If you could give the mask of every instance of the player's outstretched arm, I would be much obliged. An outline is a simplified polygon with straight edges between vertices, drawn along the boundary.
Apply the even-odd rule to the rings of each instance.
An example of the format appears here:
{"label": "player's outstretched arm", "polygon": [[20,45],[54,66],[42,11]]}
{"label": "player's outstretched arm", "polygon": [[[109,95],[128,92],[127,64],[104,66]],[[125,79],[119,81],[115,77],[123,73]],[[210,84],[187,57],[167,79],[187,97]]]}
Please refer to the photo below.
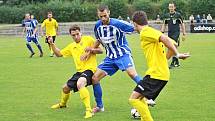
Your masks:
{"label": "player's outstretched arm", "polygon": [[94,47],[89,47],[85,48],[85,54],[82,55],[80,59],[81,61],[85,61],[91,56],[89,55],[96,54],[102,54],[103,52],[103,50],[99,47],[100,43],[99,41],[96,41],[93,46]]}
{"label": "player's outstretched arm", "polygon": [[53,42],[53,40],[51,36],[50,38],[49,36],[48,41],[54,53],[57,57],[61,57],[64,56],[60,53],[60,49],[56,47],[56,46]]}
{"label": "player's outstretched arm", "polygon": [[100,43],[99,41],[96,41],[93,46],[94,47],[87,47],[85,50],[85,52],[90,52],[92,54],[102,54],[103,52],[103,50],[99,47]]}
{"label": "player's outstretched arm", "polygon": [[168,49],[167,55],[167,59],[169,59],[173,56],[175,56],[180,59],[185,59],[191,56],[190,55],[189,53],[179,53],[177,50],[177,49],[172,43],[170,38],[163,34],[160,36],[160,42],[162,42]]}

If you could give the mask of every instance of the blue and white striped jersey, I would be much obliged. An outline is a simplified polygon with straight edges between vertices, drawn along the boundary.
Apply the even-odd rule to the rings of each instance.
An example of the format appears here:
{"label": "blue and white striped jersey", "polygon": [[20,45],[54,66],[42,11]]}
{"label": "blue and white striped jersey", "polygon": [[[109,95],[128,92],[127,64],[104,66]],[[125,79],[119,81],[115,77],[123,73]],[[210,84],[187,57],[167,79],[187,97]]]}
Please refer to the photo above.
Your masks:
{"label": "blue and white striped jersey", "polygon": [[32,20],[26,20],[24,24],[26,29],[26,37],[32,37],[32,34],[35,38],[37,36],[37,32],[34,36],[33,34],[34,30],[36,27],[37,23]]}
{"label": "blue and white striped jersey", "polygon": [[113,58],[117,58],[124,55],[125,54],[131,54],[131,50],[128,45],[128,43],[125,37],[126,32],[127,33],[131,33],[135,30],[134,29],[133,25],[125,21],[120,20],[112,18],[110,18],[110,21],[108,25],[103,25],[101,20],[97,21],[97,22],[94,29],[95,36],[98,42],[99,41],[101,43],[106,50],[106,56],[112,59]]}
{"label": "blue and white striped jersey", "polygon": [[38,21],[35,19],[31,19],[33,22],[36,27],[38,25]]}

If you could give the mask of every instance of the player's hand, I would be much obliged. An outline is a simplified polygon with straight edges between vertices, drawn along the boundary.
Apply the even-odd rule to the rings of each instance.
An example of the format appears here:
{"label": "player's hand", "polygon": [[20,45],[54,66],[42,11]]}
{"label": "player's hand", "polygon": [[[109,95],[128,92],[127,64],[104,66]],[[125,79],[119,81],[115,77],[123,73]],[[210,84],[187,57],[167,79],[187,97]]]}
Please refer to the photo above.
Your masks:
{"label": "player's hand", "polygon": [[85,48],[85,51],[86,53],[94,51],[92,50],[94,49],[90,47],[86,47],[88,48]]}
{"label": "player's hand", "polygon": [[90,55],[90,52],[86,52],[88,53],[83,54],[80,58],[81,61],[85,61],[89,59]]}
{"label": "player's hand", "polygon": [[56,35],[57,34],[58,37],[60,35],[58,31],[57,31]]}
{"label": "player's hand", "polygon": [[191,55],[188,53],[181,53],[177,55],[179,59],[183,59],[184,60],[190,57]]}

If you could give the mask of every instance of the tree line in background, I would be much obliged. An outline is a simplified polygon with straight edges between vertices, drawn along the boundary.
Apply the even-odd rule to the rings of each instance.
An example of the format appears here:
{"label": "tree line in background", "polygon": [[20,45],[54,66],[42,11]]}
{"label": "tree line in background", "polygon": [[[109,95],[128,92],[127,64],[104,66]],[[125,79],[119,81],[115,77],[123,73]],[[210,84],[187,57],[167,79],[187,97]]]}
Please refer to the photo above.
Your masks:
{"label": "tree line in background", "polygon": [[0,7],[0,23],[21,23],[24,17],[24,14],[28,12],[33,14],[38,21],[41,22],[46,18],[47,11],[52,11],[54,16],[58,22],[72,22],[77,21],[81,22],[86,21],[93,21],[97,20],[96,10],[97,6],[101,3],[108,5],[111,11],[111,17],[118,18],[119,15],[123,18],[131,17],[132,13],[137,10],[144,10],[147,14],[149,19],[156,19],[157,15],[161,16],[168,11],[168,2],[174,2],[177,7],[177,11],[181,13],[186,20],[192,14],[194,15],[211,14],[213,18],[215,15],[215,0],[174,0],[176,1],[168,0],[1,0]]}

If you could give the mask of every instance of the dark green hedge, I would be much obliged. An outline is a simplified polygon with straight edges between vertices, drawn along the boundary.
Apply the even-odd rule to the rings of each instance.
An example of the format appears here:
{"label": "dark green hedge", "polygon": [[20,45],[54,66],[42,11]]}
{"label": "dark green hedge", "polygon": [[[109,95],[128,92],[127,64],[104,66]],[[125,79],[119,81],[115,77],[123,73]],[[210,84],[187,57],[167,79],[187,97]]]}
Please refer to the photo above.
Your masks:
{"label": "dark green hedge", "polygon": [[[0,5],[0,23],[21,23],[25,13],[29,12],[35,15],[36,19],[41,23],[46,17],[47,11],[52,11],[55,19],[60,22],[72,22],[77,21],[81,22],[86,21],[93,21],[97,20],[96,9],[99,3],[104,3],[108,5],[111,11],[111,17],[117,18],[119,16],[126,18],[127,16],[131,17],[132,13],[137,10],[144,10],[147,14],[149,19],[155,19],[158,14],[161,16],[166,12],[168,12],[168,3],[173,0],[132,0],[90,0],[86,2],[82,2],[85,0],[49,0],[43,3],[38,2],[31,4],[23,3],[15,6],[7,5]],[[194,14],[194,15],[201,14],[199,15],[206,14],[211,14],[215,18],[215,0],[175,0],[176,5],[179,12],[183,15],[185,19],[188,19],[189,15]]]}

